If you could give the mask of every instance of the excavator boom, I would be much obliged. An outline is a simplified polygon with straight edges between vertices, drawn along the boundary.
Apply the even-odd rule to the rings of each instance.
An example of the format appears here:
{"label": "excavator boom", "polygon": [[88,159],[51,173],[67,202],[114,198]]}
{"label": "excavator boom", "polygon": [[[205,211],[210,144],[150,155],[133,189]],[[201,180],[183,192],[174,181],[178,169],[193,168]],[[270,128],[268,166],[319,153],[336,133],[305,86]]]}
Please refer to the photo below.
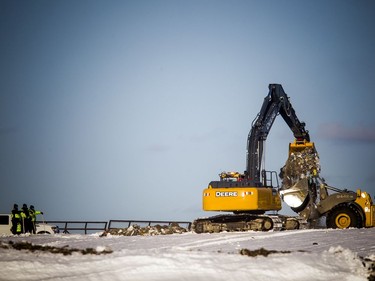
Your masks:
{"label": "excavator boom", "polygon": [[310,141],[310,137],[308,132],[305,128],[305,122],[300,122],[283,88],[280,84],[269,84],[269,93],[264,99],[264,101],[260,111],[253,122],[252,127],[248,135],[247,148],[247,163],[246,174],[247,178],[255,181],[255,184],[261,182],[261,177],[263,153],[263,147],[272,126],[277,116],[280,114],[291,130],[295,139],[294,144],[290,146],[290,151],[296,149],[301,150],[310,146],[315,146]]}

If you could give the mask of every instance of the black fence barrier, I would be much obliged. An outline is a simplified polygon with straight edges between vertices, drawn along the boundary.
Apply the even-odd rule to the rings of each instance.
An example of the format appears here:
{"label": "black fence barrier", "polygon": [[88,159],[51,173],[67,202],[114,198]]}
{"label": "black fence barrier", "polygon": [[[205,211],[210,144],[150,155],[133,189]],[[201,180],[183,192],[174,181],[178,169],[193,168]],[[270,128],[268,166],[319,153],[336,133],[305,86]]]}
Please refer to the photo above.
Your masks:
{"label": "black fence barrier", "polygon": [[104,221],[45,221],[45,223],[58,226],[61,233],[69,233],[72,231],[84,231],[84,234],[86,234],[90,231],[106,231],[108,222]]}
{"label": "black fence barrier", "polygon": [[159,224],[160,225],[168,225],[177,224],[181,227],[186,226],[186,228],[189,232],[191,229],[191,224],[193,223],[186,221],[163,221],[143,220],[110,220],[108,226],[108,230],[113,229],[126,228],[136,224],[142,226],[146,225],[147,226],[151,226]]}

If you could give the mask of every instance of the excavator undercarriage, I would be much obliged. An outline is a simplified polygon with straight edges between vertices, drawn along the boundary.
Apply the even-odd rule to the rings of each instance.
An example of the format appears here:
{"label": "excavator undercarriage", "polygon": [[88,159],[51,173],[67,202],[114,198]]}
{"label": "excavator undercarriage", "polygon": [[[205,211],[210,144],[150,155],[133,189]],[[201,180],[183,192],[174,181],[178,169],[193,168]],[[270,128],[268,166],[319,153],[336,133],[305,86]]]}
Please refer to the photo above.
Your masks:
{"label": "excavator undercarriage", "polygon": [[239,214],[232,214],[220,215],[207,218],[198,219],[193,222],[192,229],[197,233],[213,233],[225,231],[231,232],[238,231],[267,231],[272,230],[276,231],[281,230],[287,230],[300,229],[301,223],[305,223],[294,217],[290,217],[278,215],[261,215],[241,213]]}

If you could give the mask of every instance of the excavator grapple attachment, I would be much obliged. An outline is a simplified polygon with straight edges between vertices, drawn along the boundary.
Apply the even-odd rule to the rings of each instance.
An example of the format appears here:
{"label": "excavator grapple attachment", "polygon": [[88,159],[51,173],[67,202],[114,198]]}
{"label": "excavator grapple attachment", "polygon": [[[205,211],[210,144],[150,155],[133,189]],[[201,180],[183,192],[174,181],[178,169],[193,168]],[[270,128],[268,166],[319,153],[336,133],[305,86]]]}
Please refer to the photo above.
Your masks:
{"label": "excavator grapple attachment", "polygon": [[299,153],[307,149],[311,149],[314,151],[316,151],[315,146],[313,142],[308,142],[305,140],[301,141],[295,140],[294,142],[289,144],[289,156],[293,153]]}
{"label": "excavator grapple attachment", "polygon": [[294,189],[303,187],[304,183],[303,182],[299,183],[302,179],[308,178],[312,176],[317,176],[320,170],[320,163],[318,154],[316,150],[313,142],[306,142],[308,141],[300,142],[296,141],[289,144],[289,156],[284,166],[281,170],[280,176],[282,180],[282,188],[285,189],[294,187]]}
{"label": "excavator grapple attachment", "polygon": [[316,185],[313,185],[308,181],[319,176],[320,167],[319,158],[313,142],[303,141],[301,142],[296,139],[293,143],[289,144],[289,156],[284,166],[281,170],[280,176],[282,179],[282,186],[279,191],[282,198],[285,203],[290,206],[292,210],[307,219],[313,219],[317,217],[316,211],[313,205],[316,199]]}

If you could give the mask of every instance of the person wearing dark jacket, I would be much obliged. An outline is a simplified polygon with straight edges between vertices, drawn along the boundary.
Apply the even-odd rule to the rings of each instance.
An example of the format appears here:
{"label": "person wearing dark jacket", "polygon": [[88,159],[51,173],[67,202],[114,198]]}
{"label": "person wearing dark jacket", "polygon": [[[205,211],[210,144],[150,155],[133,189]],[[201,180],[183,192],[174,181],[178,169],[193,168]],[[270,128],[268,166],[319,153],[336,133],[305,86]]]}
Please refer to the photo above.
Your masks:
{"label": "person wearing dark jacket", "polygon": [[32,231],[32,223],[29,211],[26,204],[23,204],[22,210],[21,213],[21,217],[23,222],[22,225],[22,232],[25,233],[31,233]]}
{"label": "person wearing dark jacket", "polygon": [[20,212],[18,209],[18,205],[16,204],[14,204],[13,209],[11,213],[11,218],[12,226],[11,230],[13,234],[21,234],[22,232],[22,220]]}

